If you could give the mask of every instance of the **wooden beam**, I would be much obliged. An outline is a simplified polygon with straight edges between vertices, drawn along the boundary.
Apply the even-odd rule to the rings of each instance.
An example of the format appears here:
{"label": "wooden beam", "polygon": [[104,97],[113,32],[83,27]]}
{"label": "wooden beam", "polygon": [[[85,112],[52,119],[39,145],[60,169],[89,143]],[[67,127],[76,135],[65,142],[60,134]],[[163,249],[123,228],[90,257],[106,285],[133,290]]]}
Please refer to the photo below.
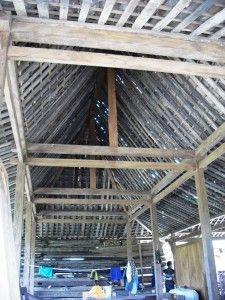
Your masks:
{"label": "wooden beam", "polygon": [[73,217],[77,216],[88,217],[100,216],[108,217],[112,216],[117,217],[124,217],[127,215],[123,212],[113,211],[74,211],[59,211],[49,210],[51,211],[46,210],[42,210],[37,213],[37,216],[63,216],[61,217],[68,216]]}
{"label": "wooden beam", "polygon": [[132,26],[134,28],[136,28],[141,29],[148,21],[154,14],[155,12],[160,6],[164,1],[165,0],[159,0],[157,1],[153,0],[149,0],[146,5],[136,19]]}
{"label": "wooden beam", "polygon": [[27,15],[25,4],[24,0],[13,0],[13,4],[16,11],[18,17],[19,16],[26,17]]}
{"label": "wooden beam", "polygon": [[115,26],[103,26],[96,24],[81,24],[68,21],[42,20],[35,18],[24,19],[14,17],[12,24],[11,35],[12,41],[19,42],[25,42],[58,45],[107,50],[121,51],[161,56],[211,61],[221,63],[225,62],[224,42],[209,41],[208,39],[191,38],[184,35],[162,33],[158,34],[149,32],[149,30],[136,30],[128,28],[122,28]]}
{"label": "wooden beam", "polygon": [[23,228],[23,213],[24,205],[25,177],[25,165],[22,163],[18,163],[17,167],[16,186],[15,196],[14,217],[13,223],[14,229],[14,238],[16,250],[16,254],[17,268],[19,272],[20,270],[21,251],[21,247]]}
{"label": "wooden beam", "polygon": [[112,220],[106,219],[92,219],[94,220],[86,219],[88,220],[84,219],[42,219],[38,220],[38,223],[48,223],[53,224],[51,223],[60,224],[99,224],[123,224],[125,225],[127,221],[126,219],[121,220],[119,219],[110,219]]}
{"label": "wooden beam", "polygon": [[197,76],[215,78],[225,78],[225,72],[223,67],[218,65],[211,65],[200,63],[186,62],[164,59],[129,56],[116,54],[109,54],[93,52],[89,52],[70,50],[36,48],[28,47],[10,46],[8,50],[8,58],[15,61],[24,61],[53,63],[62,64],[79,65],[103,67],[116,68],[139,70],[177,74],[181,74],[191,76]]}
{"label": "wooden beam", "polygon": [[127,249],[127,257],[128,261],[131,261],[132,257],[133,259],[132,243],[132,229],[131,222],[128,221],[126,225],[126,233]]}
{"label": "wooden beam", "polygon": [[118,147],[118,134],[117,115],[116,93],[115,78],[115,73],[114,69],[107,68],[107,73],[108,93],[108,110],[109,108],[108,115],[108,121],[109,141],[109,146],[114,147]]}
{"label": "wooden beam", "polygon": [[217,148],[213,151],[207,156],[199,162],[199,166],[200,168],[204,168],[208,166],[208,165],[216,160],[222,156],[225,152],[225,143],[222,144]]}
{"label": "wooden beam", "polygon": [[33,217],[32,220],[32,230],[31,239],[30,262],[30,274],[29,285],[29,289],[28,289],[30,294],[33,295],[34,293],[34,280],[35,272],[34,268],[35,264],[35,251],[36,233],[36,221]]}
{"label": "wooden beam", "polygon": [[[196,157],[200,160],[199,164],[201,165],[201,158],[205,156],[210,149],[211,149],[223,139],[225,138],[225,122],[220,126],[208,137],[199,145],[195,152]],[[151,193],[153,195],[155,195],[168,185],[172,183],[175,179],[181,175],[181,172],[170,172],[160,181],[152,188]]]}
{"label": "wooden beam", "polygon": [[141,283],[144,284],[143,268],[143,264],[142,253],[142,247],[141,243],[138,244],[139,256],[140,265],[141,275]]}
{"label": "wooden beam", "polygon": [[1,299],[20,300],[19,280],[19,276],[16,259],[16,254],[14,241],[13,234],[13,229],[11,213],[9,193],[8,186],[8,180],[6,171],[3,165],[0,164],[0,216],[0,246],[1,268],[0,276],[1,288]]}
{"label": "wooden beam", "polygon": [[[190,163],[181,163],[159,162],[150,162],[131,161],[109,160],[102,160],[80,159],[73,159],[51,158],[41,158],[27,157],[25,163],[29,166],[37,166],[60,167],[73,167],[92,168],[115,169],[141,169],[176,170],[194,170],[195,166]],[[16,159],[11,159],[12,164],[17,164],[18,160]]]}
{"label": "wooden beam", "polygon": [[40,187],[35,189],[33,193],[36,195],[40,194],[53,195],[74,195],[99,196],[105,195],[112,196],[119,196],[123,195],[130,196],[146,196],[149,192],[150,191],[125,190],[111,189],[98,189],[78,188],[52,188]]}
{"label": "wooden beam", "polygon": [[96,187],[96,178],[97,180],[96,175],[96,168],[90,168],[90,188],[91,188],[95,189]]}
{"label": "wooden beam", "polygon": [[[7,107],[9,113],[10,121],[15,142],[17,151],[18,158],[19,162],[23,163],[26,155],[26,148],[25,135],[23,123],[22,109],[21,106],[20,95],[18,87],[17,74],[15,62],[8,61],[7,65],[7,69],[5,85],[4,91],[5,95],[5,99]],[[30,202],[30,200],[32,191],[32,187],[30,171],[28,167],[26,167],[25,188],[27,197]]]}
{"label": "wooden beam", "polygon": [[30,283],[30,271],[31,247],[32,227],[32,202],[27,202],[26,206],[26,210],[25,229],[25,237],[24,256],[24,261],[23,280],[23,286],[29,289]]}
{"label": "wooden beam", "polygon": [[162,299],[163,290],[162,283],[162,275],[161,262],[158,260],[157,253],[161,251],[160,241],[159,239],[158,226],[157,215],[156,204],[152,203],[150,207],[151,225],[152,235],[153,247],[154,267],[155,273],[156,291],[157,299]]}
{"label": "wooden beam", "polygon": [[114,5],[116,1],[117,0],[106,0],[103,8],[101,12],[101,14],[98,21],[99,24],[104,25],[107,21],[110,15]]}
{"label": "wooden beam", "polygon": [[195,175],[194,171],[190,171],[185,173],[177,179],[171,184],[161,192],[152,198],[153,203],[157,203],[164,198],[169,194],[175,190],[175,189],[179,187],[193,176]]}
{"label": "wooden beam", "polygon": [[129,156],[134,157],[132,156],[143,157],[154,157],[175,158],[195,158],[195,150],[177,149],[172,149],[150,148],[144,148],[122,147],[98,146],[75,145],[61,144],[33,144],[35,143],[29,144],[28,142],[27,147],[27,153],[36,153],[57,154],[80,155],[85,155],[108,156]]}
{"label": "wooden beam", "polygon": [[4,90],[5,83],[6,71],[7,54],[9,42],[10,28],[10,21],[11,23],[10,16],[6,14],[5,14],[2,12],[0,12],[0,19],[2,19],[2,27],[0,23],[0,70],[1,68],[0,76],[0,103],[3,102]]}
{"label": "wooden beam", "polygon": [[208,300],[219,300],[219,296],[217,280],[217,276],[215,264],[214,252],[212,242],[209,209],[208,204],[207,193],[205,183],[204,173],[203,169],[197,168],[195,176],[196,188],[198,200],[198,207],[201,227],[202,235],[203,253],[204,259],[205,273],[207,285],[208,293]]}
{"label": "wooden beam", "polygon": [[61,0],[60,3],[60,14],[59,19],[62,20],[67,20],[69,7],[69,0]]}
{"label": "wooden beam", "polygon": [[145,204],[146,202],[145,200],[139,199],[122,199],[124,198],[116,199],[86,199],[72,198],[68,199],[62,198],[34,198],[34,203],[37,204],[43,204],[62,205],[103,205],[107,204],[116,205],[122,205],[120,206],[126,205]]}
{"label": "wooden beam", "polygon": [[199,157],[206,155],[209,150],[210,150],[217,144],[222,140],[225,138],[225,122],[220,126],[208,137],[199,145],[195,152],[196,156],[200,156]]}
{"label": "wooden beam", "polygon": [[85,22],[89,12],[92,2],[89,0],[83,0],[81,5],[80,14],[79,12],[78,22]]}

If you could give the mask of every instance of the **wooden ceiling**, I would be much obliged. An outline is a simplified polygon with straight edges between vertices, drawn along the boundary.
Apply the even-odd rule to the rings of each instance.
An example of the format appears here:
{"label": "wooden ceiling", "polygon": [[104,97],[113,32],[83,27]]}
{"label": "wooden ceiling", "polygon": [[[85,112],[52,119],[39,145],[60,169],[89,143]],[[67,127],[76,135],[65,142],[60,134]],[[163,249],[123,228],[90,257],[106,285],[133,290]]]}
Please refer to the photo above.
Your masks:
{"label": "wooden ceiling", "polygon": [[[94,120],[94,131],[97,143],[102,146],[108,146],[108,109],[106,76],[97,67],[118,67],[115,72],[118,118],[118,142],[120,147],[173,149],[193,151],[197,149],[204,155],[211,153],[216,145],[212,143],[210,148],[204,150],[202,142],[225,123],[225,79],[224,66],[225,8],[224,1],[188,1],[184,0],[152,1],[110,1],[58,1],[24,0],[6,1],[2,0],[0,7],[4,12],[12,12],[11,42],[8,57],[15,62],[25,141],[28,153],[33,160],[30,164],[34,165],[34,159],[50,158],[81,159],[82,154],[50,153],[28,150],[31,143],[88,145],[93,129],[90,124],[90,119]],[[38,188],[90,188],[90,173],[88,168],[34,166],[29,168],[38,222],[38,237],[73,238],[121,238],[124,234],[125,224],[129,218],[133,225],[133,234],[137,237],[151,237],[149,209],[142,203],[141,195],[134,197],[126,195],[119,198],[108,194],[77,196],[73,194],[60,195],[55,192],[50,195],[46,192],[38,193]],[[119,168],[114,170],[106,168],[107,160],[115,161],[121,158],[104,156],[101,163],[105,162],[105,169],[97,169],[95,186],[99,189],[115,189],[145,191],[151,191],[154,195],[157,204],[160,233],[161,237],[185,229],[184,234],[194,234],[198,223],[197,200],[192,170],[185,173],[175,171],[137,169],[133,170]],[[213,225],[223,224],[224,220],[221,216],[225,214],[224,155],[210,164],[205,173],[211,217]],[[0,155],[8,171],[12,204],[14,204],[16,167],[9,162],[16,157],[14,140],[8,111],[4,102],[1,107],[1,140]],[[171,163],[180,168],[186,163],[181,161],[182,155],[176,158],[166,157],[153,158],[139,157],[138,164]],[[130,155],[124,157],[127,165],[135,161]],[[171,190],[169,184],[175,184],[180,181],[177,189]],[[223,142],[224,137],[218,141]]]}

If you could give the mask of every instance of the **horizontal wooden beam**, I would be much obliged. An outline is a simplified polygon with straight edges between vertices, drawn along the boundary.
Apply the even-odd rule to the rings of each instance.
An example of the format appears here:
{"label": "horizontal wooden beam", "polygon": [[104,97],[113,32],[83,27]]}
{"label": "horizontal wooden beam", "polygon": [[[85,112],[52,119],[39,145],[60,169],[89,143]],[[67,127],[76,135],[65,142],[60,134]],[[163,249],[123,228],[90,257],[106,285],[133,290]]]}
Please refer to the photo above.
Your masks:
{"label": "horizontal wooden beam", "polygon": [[42,210],[37,213],[37,216],[60,216],[62,217],[67,216],[74,217],[78,216],[85,217],[96,217],[94,216],[108,217],[112,216],[117,217],[124,217],[126,216],[125,212],[111,211],[66,211]]}
{"label": "horizontal wooden beam", "polygon": [[69,199],[61,198],[34,198],[33,202],[36,204],[43,204],[62,205],[104,205],[108,204],[115,205],[122,205],[120,206],[127,205],[147,204],[147,201],[140,199],[121,199],[123,198],[117,199],[85,199],[73,198]]}
{"label": "horizontal wooden beam", "polygon": [[9,60],[22,61],[41,62],[62,64],[79,65],[103,67],[116,68],[139,70],[177,74],[215,78],[225,78],[225,71],[222,66],[208,65],[200,63],[176,61],[174,60],[151,58],[130,56],[115,54],[108,54],[93,52],[88,52],[71,50],[49,49],[45,49],[25,47],[11,46],[8,50],[8,56]]}
{"label": "horizontal wooden beam", "polygon": [[76,195],[97,196],[121,196],[121,195],[134,197],[132,196],[144,196],[144,197],[149,194],[149,191],[126,190],[110,189],[99,189],[79,188],[56,188],[40,187],[35,189],[33,193],[36,195],[41,195],[39,194],[48,195]]}
{"label": "horizontal wooden beam", "polygon": [[114,219],[109,220],[109,219],[104,220],[94,219],[93,220],[87,219],[89,220],[81,219],[40,219],[36,221],[39,223],[44,223],[67,224],[126,224],[127,220],[126,219],[122,220]]}
{"label": "horizontal wooden beam", "polygon": [[14,17],[11,28],[11,37],[12,41],[58,45],[82,47],[96,49],[120,51],[171,57],[177,57],[189,59],[203,60],[224,63],[225,61],[225,47],[223,42],[212,41],[202,38],[188,37],[184,35],[161,33],[152,33],[148,31],[117,27],[115,26],[102,26],[94,24],[81,24],[68,21],[51,20],[32,18],[18,18]]}
{"label": "horizontal wooden beam", "polygon": [[[102,160],[80,159],[73,159],[51,158],[41,158],[27,157],[25,163],[27,165],[32,166],[55,167],[69,167],[76,168],[74,167],[91,168],[116,169],[142,169],[177,170],[194,170],[196,165],[189,163],[177,163],[163,162],[131,161],[109,160]],[[17,163],[17,159],[12,159],[12,164]]]}
{"label": "horizontal wooden beam", "polygon": [[107,156],[125,156],[148,157],[154,157],[177,158],[195,158],[195,150],[177,149],[171,149],[149,148],[144,148],[122,147],[99,146],[81,145],[55,144],[36,144],[32,143],[27,145],[27,153],[59,154],[78,155],[84,155]]}

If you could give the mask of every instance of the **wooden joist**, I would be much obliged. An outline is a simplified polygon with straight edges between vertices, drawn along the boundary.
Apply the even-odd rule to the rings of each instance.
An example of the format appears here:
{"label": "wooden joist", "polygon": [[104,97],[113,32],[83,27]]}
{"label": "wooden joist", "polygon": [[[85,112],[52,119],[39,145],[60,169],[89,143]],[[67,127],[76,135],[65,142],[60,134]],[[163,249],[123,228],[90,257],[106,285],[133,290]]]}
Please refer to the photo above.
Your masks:
{"label": "wooden joist", "polygon": [[109,54],[93,52],[89,52],[70,50],[50,49],[14,46],[10,46],[8,50],[8,58],[12,60],[21,61],[41,62],[62,64],[79,65],[103,67],[129,69],[168,73],[175,74],[192,75],[204,77],[219,78],[225,78],[225,72],[223,67],[218,65],[209,65],[201,63],[186,62],[164,59],[151,58],[131,56],[115,54]]}
{"label": "wooden joist", "polygon": [[62,198],[42,198],[36,197],[38,198],[34,198],[34,203],[37,204],[41,204],[70,205],[103,205],[107,204],[116,205],[132,205],[143,204],[147,204],[147,201],[146,201],[142,199],[121,199],[123,198],[115,199],[102,199],[104,198],[97,199],[89,198],[91,199],[86,199],[72,198],[68,199]]}
{"label": "wooden joist", "polygon": [[171,149],[149,148],[144,148],[122,147],[94,146],[78,145],[56,144],[31,144],[27,143],[27,153],[36,153],[57,154],[80,155],[110,156],[121,156],[152,157],[177,158],[195,158],[195,150],[177,149]]}
{"label": "wooden joist", "polygon": [[21,42],[25,42],[69,46],[73,46],[106,50],[125,51],[136,53],[170,57],[176,57],[189,59],[202,60],[225,63],[225,55],[224,46],[223,42],[209,41],[205,39],[191,38],[184,35],[158,34],[153,34],[148,31],[136,30],[128,28],[121,28],[114,26],[102,26],[94,24],[81,24],[67,21],[67,22],[52,20],[42,20],[35,18],[24,19],[20,18],[14,18],[12,24],[11,35],[12,41]]}
{"label": "wooden joist", "polygon": [[[132,161],[110,160],[101,160],[73,159],[51,158],[39,158],[27,157],[25,163],[26,165],[31,166],[37,166],[60,167],[73,167],[92,168],[115,169],[143,169],[176,170],[194,170],[196,166],[192,163],[184,163],[162,162],[148,162]],[[12,164],[17,164],[17,159],[12,159]]]}
{"label": "wooden joist", "polygon": [[112,217],[110,216],[117,217],[125,217],[126,215],[124,212],[112,211],[72,211],[73,210],[68,211],[64,210],[62,211],[46,210],[42,210],[37,213],[37,216],[60,216],[65,217],[63,216],[76,217],[97,217],[95,216],[104,217]]}
{"label": "wooden joist", "polygon": [[120,196],[122,195],[134,197],[132,196],[145,196],[149,194],[149,191],[126,190],[110,189],[99,189],[79,188],[55,188],[39,187],[34,190],[34,194],[37,195],[45,194],[46,195],[76,195],[97,196]]}
{"label": "wooden joist", "polygon": [[125,219],[110,219],[112,220],[106,219],[91,219],[93,220],[87,219],[38,219],[37,222],[40,223],[48,223],[53,224],[51,223],[60,224],[99,224],[126,224],[127,220]]}

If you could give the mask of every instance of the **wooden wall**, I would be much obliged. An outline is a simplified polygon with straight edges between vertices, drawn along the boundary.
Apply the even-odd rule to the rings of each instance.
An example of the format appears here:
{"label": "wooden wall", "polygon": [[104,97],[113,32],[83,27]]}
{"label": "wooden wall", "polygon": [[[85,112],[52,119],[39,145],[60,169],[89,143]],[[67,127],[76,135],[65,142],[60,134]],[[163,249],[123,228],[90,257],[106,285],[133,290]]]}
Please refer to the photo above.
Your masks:
{"label": "wooden wall", "polygon": [[187,286],[194,289],[200,293],[202,299],[206,300],[207,298],[206,285],[204,273],[202,243],[200,239],[198,239],[187,244],[176,247],[175,255],[176,269],[176,282],[178,286]]}

